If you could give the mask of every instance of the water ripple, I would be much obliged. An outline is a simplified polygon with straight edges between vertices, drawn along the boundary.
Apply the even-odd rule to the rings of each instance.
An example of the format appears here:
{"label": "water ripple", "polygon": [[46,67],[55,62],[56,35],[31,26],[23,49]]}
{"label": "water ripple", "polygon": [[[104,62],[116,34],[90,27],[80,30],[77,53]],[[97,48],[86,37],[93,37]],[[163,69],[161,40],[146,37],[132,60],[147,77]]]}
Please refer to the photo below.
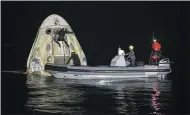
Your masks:
{"label": "water ripple", "polygon": [[126,114],[124,115],[148,114],[161,115],[165,112],[171,112],[171,81],[165,80],[159,80],[155,79],[151,80],[148,79],[144,80],[128,80],[120,82],[91,80],[91,81],[68,80],[48,78],[34,77],[28,77],[27,81],[27,85],[29,89],[29,98],[27,102],[26,107],[35,111],[45,112],[53,114],[75,114],[79,115],[84,114]]}

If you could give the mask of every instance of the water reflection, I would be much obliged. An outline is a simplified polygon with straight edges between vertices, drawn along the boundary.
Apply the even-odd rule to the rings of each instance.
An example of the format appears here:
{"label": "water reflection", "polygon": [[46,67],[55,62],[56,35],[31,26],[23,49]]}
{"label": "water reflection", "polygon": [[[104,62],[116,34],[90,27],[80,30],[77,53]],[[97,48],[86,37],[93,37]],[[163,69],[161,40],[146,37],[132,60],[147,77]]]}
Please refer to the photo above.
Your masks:
{"label": "water reflection", "polygon": [[40,78],[29,77],[27,81],[28,86],[31,91],[29,94],[30,95],[30,99],[28,101],[27,106],[32,109],[36,111],[39,111],[51,113],[60,113],[71,114],[71,113],[75,114],[75,113],[79,114],[79,112],[82,112],[82,108],[80,108],[79,104],[83,101],[82,96],[83,92],[78,90],[75,88],[67,86],[68,85],[54,83],[53,80],[54,79],[42,78],[38,77]]}
{"label": "water reflection", "polygon": [[142,79],[122,80],[116,82],[112,80],[74,80],[56,79],[50,78],[32,77],[28,77],[27,82],[28,87],[30,91],[29,94],[29,98],[27,102],[26,106],[30,109],[37,111],[52,113],[67,114],[110,114],[127,114],[131,115],[136,114],[160,114],[164,112],[170,112],[170,106],[171,86],[171,81],[164,80],[150,79]]}
{"label": "water reflection", "polygon": [[153,114],[157,113],[157,112],[160,108],[160,103],[158,101],[160,93],[160,92],[157,86],[157,82],[155,82],[154,85],[153,90],[155,93],[156,94],[152,94],[152,107],[154,110]]}

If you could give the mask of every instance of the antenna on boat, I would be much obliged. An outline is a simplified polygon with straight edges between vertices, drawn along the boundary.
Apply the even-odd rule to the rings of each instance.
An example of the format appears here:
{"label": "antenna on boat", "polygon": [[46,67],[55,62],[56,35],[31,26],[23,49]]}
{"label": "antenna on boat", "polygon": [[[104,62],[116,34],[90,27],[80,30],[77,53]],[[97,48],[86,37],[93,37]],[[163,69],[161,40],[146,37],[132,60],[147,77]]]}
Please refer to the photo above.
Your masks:
{"label": "antenna on boat", "polygon": [[118,50],[121,50],[120,44]]}
{"label": "antenna on boat", "polygon": [[153,34],[153,40],[151,41],[156,42],[156,40],[154,36],[154,31]]}
{"label": "antenna on boat", "polygon": [[118,55],[121,54],[119,53],[121,49],[119,44],[118,53]]}

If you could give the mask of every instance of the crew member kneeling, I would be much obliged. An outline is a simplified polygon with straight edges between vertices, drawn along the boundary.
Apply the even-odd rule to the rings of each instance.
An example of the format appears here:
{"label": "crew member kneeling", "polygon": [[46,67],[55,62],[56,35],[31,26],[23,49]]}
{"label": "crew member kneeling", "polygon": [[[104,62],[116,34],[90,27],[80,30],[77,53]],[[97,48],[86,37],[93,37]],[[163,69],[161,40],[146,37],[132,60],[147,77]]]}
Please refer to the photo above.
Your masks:
{"label": "crew member kneeling", "polygon": [[80,60],[78,56],[75,51],[76,50],[72,50],[72,52],[71,56],[68,61],[67,64],[69,63],[71,59],[72,59],[75,66],[80,66],[81,65]]}

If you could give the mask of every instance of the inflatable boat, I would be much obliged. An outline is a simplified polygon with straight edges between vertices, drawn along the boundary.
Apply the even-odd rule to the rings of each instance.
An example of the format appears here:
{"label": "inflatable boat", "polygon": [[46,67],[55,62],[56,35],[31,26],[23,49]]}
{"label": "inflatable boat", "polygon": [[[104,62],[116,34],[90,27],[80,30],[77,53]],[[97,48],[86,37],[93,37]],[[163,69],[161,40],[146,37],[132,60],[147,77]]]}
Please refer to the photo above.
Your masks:
{"label": "inflatable boat", "polygon": [[78,66],[72,65],[52,64],[46,64],[45,66],[45,70],[49,72],[56,78],[76,79],[119,79],[119,78],[123,79],[127,78],[148,77],[164,77],[169,73],[172,71],[170,66],[171,62],[170,62],[169,58],[165,58],[160,60],[158,64],[154,65],[142,65],[130,66],[130,62],[126,60],[124,55],[121,52],[123,51],[119,49],[118,53],[111,61],[111,62],[110,66]]}

